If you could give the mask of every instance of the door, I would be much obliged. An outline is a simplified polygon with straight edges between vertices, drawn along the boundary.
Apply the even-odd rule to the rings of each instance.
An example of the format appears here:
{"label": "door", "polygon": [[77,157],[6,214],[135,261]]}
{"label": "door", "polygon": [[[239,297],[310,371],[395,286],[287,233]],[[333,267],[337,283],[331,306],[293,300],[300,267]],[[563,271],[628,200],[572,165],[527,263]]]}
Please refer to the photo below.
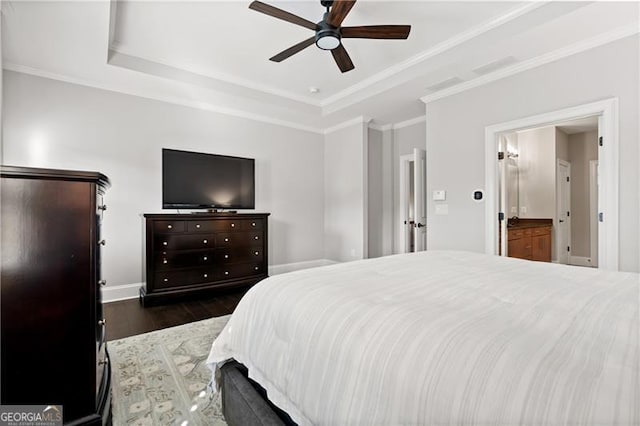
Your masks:
{"label": "door", "polygon": [[413,233],[414,247],[414,251],[424,251],[426,248],[426,217],[425,194],[426,160],[426,151],[420,149],[414,148],[413,157],[414,171],[413,175],[414,181],[413,187],[414,225]]}
{"label": "door", "polygon": [[426,250],[426,222],[425,189],[426,159],[426,150],[414,149],[413,154],[401,155],[400,160],[400,214],[401,220],[399,225],[400,245],[401,252],[405,253]]}
{"label": "door", "polygon": [[570,203],[570,163],[559,159],[557,163],[556,184],[556,202],[557,210],[556,215],[557,221],[555,225],[556,239],[557,259],[558,263],[569,264],[571,254],[570,241],[571,220]]}

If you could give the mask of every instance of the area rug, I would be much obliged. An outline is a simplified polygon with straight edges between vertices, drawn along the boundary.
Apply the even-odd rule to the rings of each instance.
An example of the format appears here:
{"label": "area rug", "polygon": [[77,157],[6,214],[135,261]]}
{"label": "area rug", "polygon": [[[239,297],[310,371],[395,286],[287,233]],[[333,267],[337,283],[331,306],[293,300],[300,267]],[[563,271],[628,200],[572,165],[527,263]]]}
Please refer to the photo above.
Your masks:
{"label": "area rug", "polygon": [[222,413],[219,394],[213,394],[207,389],[212,375],[205,363],[212,343],[224,327],[229,317],[228,315],[108,342],[108,348],[111,360],[112,372],[112,409],[114,426],[194,425],[226,425]]}

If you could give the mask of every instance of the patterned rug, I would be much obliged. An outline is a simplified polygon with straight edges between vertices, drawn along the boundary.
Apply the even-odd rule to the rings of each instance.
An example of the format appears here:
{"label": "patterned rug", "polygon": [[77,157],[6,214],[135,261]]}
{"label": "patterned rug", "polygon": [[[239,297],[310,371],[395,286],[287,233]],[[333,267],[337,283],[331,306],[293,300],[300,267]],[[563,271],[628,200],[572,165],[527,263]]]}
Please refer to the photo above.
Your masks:
{"label": "patterned rug", "polygon": [[226,425],[222,414],[219,394],[212,395],[207,387],[211,379],[211,373],[205,363],[212,343],[227,322],[229,316],[223,316],[108,342],[108,348],[111,359],[112,371],[112,396],[113,426],[194,425]]}

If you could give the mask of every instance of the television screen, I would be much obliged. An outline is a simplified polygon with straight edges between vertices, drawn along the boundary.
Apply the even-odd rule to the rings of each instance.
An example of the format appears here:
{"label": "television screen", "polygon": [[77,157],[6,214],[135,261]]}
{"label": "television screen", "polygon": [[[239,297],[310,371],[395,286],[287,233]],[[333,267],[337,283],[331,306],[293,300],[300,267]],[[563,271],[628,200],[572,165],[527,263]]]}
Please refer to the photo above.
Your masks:
{"label": "television screen", "polygon": [[251,209],[255,208],[255,192],[254,177],[255,163],[254,159],[199,153],[167,149],[162,149],[163,199],[163,208],[167,209],[196,208],[224,208]]}

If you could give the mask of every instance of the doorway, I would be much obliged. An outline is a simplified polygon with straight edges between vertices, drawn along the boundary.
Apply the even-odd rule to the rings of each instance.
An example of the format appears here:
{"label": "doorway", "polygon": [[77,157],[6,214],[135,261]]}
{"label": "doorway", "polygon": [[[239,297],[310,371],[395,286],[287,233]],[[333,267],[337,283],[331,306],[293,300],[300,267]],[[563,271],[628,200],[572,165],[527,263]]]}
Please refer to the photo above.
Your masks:
{"label": "doorway", "polygon": [[400,243],[401,253],[407,253],[426,250],[426,207],[425,202],[426,158],[426,151],[415,147],[412,154],[404,155],[400,157],[400,219],[399,227]]}
{"label": "doorway", "polygon": [[[551,213],[545,213],[545,218],[553,221],[553,260],[584,266],[594,266],[614,270],[618,270],[618,190],[617,173],[618,155],[617,120],[617,98],[602,101],[491,126],[486,128],[486,154],[485,158],[487,191],[486,198],[486,253],[506,255],[508,251],[506,245],[506,220],[512,212],[518,211],[518,216],[532,214],[547,203],[552,205]],[[548,163],[553,175],[547,190],[534,193],[532,198],[541,197],[548,202],[527,202],[528,193],[522,194],[522,186],[528,184],[534,174],[540,171],[533,167],[525,167],[521,172],[518,190],[520,191],[517,207],[513,205],[507,206],[507,194],[509,187],[505,185],[507,172],[507,152],[506,135],[546,127],[549,133],[559,132],[559,137],[574,139],[581,122],[589,121],[592,128],[592,151],[596,151],[596,156],[588,161],[582,161],[580,167],[572,160],[561,154]],[[565,183],[568,176],[570,180],[580,174],[578,190],[556,188],[561,173],[565,173],[562,167],[558,170],[558,157],[571,164],[566,170]],[[557,205],[555,196],[564,192],[568,192],[569,210]],[[581,218],[574,214],[577,198],[581,199],[580,210],[583,214]],[[510,153],[519,161],[523,161],[523,152],[516,150]],[[571,241],[567,255],[567,245],[558,240],[559,235]],[[581,252],[574,251],[574,243],[582,247]],[[558,232],[561,226],[568,228],[566,233]],[[573,232],[578,224],[581,232]],[[503,157],[495,154],[501,150]],[[561,216],[565,209],[565,218]]]}

